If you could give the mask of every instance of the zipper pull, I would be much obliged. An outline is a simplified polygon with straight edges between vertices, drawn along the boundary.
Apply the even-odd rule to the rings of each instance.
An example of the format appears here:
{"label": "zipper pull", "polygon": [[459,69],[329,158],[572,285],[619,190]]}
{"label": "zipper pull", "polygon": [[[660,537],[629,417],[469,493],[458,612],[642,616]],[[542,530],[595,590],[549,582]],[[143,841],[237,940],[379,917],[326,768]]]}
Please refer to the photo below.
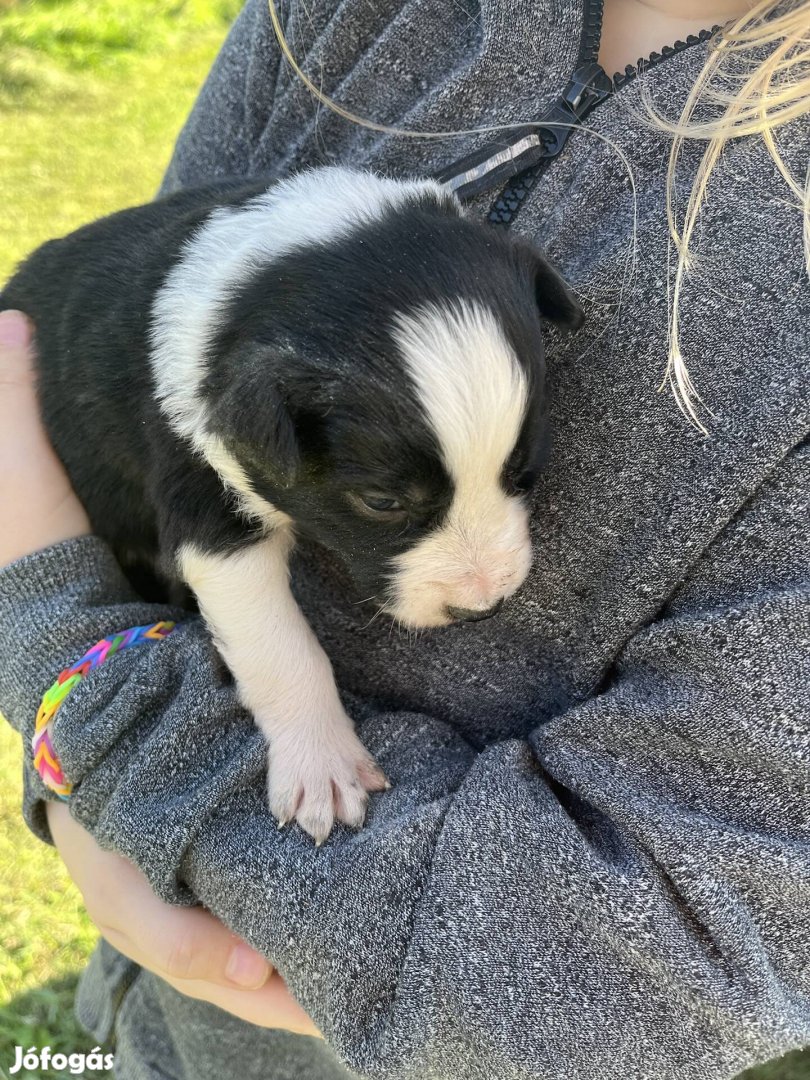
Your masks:
{"label": "zipper pull", "polygon": [[488,189],[498,187],[541,161],[554,158],[561,152],[573,128],[559,124],[578,125],[593,108],[612,93],[612,81],[597,63],[588,63],[577,70],[556,102],[538,123],[510,130],[499,139],[448,166],[434,177],[463,200],[468,199]]}
{"label": "zipper pull", "polygon": [[598,63],[592,62],[578,69],[572,77],[557,102],[543,120],[543,138],[547,141],[543,158],[554,158],[560,153],[572,132],[572,127],[557,127],[554,122],[577,125],[583,121],[595,107],[607,98],[613,91],[612,81]]}

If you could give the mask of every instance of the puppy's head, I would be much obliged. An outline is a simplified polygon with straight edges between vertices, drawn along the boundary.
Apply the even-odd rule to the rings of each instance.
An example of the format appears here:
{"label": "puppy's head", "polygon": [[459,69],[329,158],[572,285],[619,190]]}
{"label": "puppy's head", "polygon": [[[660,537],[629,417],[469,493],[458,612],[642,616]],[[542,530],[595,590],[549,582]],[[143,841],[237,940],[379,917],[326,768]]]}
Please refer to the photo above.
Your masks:
{"label": "puppy's head", "polygon": [[300,244],[259,269],[229,298],[208,352],[208,374],[203,386],[208,432],[226,456],[252,512],[264,505],[291,518],[295,530],[340,554],[362,594],[408,626],[433,626],[488,617],[521,586],[531,565],[527,496],[542,464],[546,445],[542,317],[572,328],[582,321],[582,310],[554,269],[534,248],[466,219],[455,202],[433,185],[414,185],[411,196],[321,242]]}

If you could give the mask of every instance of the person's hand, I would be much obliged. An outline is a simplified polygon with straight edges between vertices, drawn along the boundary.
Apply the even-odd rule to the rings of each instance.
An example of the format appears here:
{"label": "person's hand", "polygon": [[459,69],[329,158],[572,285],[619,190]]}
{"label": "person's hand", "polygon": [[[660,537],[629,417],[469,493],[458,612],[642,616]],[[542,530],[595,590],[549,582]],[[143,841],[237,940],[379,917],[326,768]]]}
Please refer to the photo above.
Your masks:
{"label": "person's hand", "polygon": [[[319,1032],[293,998],[282,979],[263,958],[202,908],[175,908],[157,899],[146,879],[129,861],[101,849],[89,833],[74,821],[64,803],[48,803],[46,813],[53,838],[69,873],[82,893],[90,917],[111,945],[188,996],[205,1000],[254,1024],[317,1036]],[[90,522],[48,440],[40,420],[35,388],[31,323],[18,312],[1,312],[0,321],[0,566],[53,544],[90,532]]]}
{"label": "person's hand", "polygon": [[81,891],[88,914],[100,933],[120,952],[157,975],[185,995],[204,1000],[254,1024],[320,1037],[320,1032],[290,994],[284,982],[263,957],[238,938],[203,908],[179,908],[164,903],[155,896],[146,878],[128,860],[100,848],[91,835],[72,819],[65,803],[47,803],[47,817],[52,836],[73,881]]}
{"label": "person's hand", "polygon": [[35,389],[31,324],[20,312],[7,311],[0,313],[0,524],[0,566],[4,566],[22,556],[55,543],[88,533],[91,529],[86,514],[48,440],[41,423]]}

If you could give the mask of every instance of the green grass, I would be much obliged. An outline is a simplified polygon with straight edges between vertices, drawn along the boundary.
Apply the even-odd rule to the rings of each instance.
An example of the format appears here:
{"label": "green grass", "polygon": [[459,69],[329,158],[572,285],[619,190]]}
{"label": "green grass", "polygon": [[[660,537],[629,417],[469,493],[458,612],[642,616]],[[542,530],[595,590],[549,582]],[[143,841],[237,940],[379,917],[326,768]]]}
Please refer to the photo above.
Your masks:
{"label": "green grass", "polygon": [[160,181],[175,138],[233,15],[238,9],[240,0],[202,0],[170,3],[165,0],[43,0],[9,5],[0,0],[0,193],[3,209],[3,228],[0,234],[0,279],[6,278],[21,257],[44,241],[113,210],[151,198]]}
{"label": "green grass", "polygon": [[0,1070],[13,1064],[12,1048],[49,1045],[63,1052],[92,1049],[73,1018],[72,1001],[77,977],[98,937],[82,909],[80,899],[55,851],[35,840],[22,823],[20,815],[20,740],[4,723],[0,722],[0,935]]}
{"label": "green grass", "polygon": [[137,62],[147,51],[160,47],[171,49],[184,44],[188,33],[210,28],[218,30],[235,16],[240,6],[239,0],[140,0],[136,3],[116,0],[30,0],[8,5],[0,30],[0,49],[4,53],[17,47],[35,53],[39,61],[48,60],[81,72],[92,70],[120,70],[120,61],[132,58]]}
{"label": "green grass", "polygon": [[[36,0],[0,0],[0,202],[4,224],[0,234],[0,282],[20,259],[40,243],[106,213],[150,198],[158,185],[180,127],[240,0]],[[77,977],[97,938],[55,851],[34,840],[20,819],[20,744],[0,718],[0,1077],[14,1059],[10,1047],[50,1045],[55,1052],[90,1050],[92,1045],[74,1022],[71,1005]],[[796,1055],[747,1074],[745,1080],[810,1080],[810,1056]]]}

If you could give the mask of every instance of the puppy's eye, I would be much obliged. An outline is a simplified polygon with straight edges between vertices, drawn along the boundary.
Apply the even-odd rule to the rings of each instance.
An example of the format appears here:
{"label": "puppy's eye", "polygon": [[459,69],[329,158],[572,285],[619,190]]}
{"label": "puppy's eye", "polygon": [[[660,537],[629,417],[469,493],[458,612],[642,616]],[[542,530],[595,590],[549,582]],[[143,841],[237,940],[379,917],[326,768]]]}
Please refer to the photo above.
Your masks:
{"label": "puppy's eye", "polygon": [[374,512],[379,513],[397,512],[403,510],[401,503],[394,499],[382,496],[370,494],[363,494],[358,497],[365,508]]}
{"label": "puppy's eye", "polygon": [[408,512],[401,502],[390,496],[381,493],[371,492],[347,492],[347,498],[357,511],[367,517],[383,522],[399,522],[407,517]]}

